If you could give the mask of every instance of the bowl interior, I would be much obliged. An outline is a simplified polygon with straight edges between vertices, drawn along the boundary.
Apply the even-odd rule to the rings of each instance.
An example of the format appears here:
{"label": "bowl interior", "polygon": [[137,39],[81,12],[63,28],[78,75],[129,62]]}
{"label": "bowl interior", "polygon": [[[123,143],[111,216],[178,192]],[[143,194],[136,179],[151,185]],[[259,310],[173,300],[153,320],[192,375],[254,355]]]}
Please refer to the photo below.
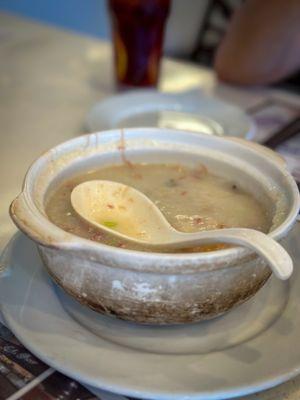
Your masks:
{"label": "bowl interior", "polygon": [[211,172],[217,175],[231,179],[247,192],[253,195],[268,210],[271,221],[270,231],[276,230],[288,216],[294,201],[294,195],[286,172],[272,161],[247,146],[222,138],[172,130],[152,129],[141,129],[115,130],[80,137],[64,143],[51,150],[35,162],[29,171],[25,184],[25,189],[29,192],[34,205],[43,216],[47,218],[45,211],[45,202],[53,189],[63,181],[77,174],[106,166],[124,162],[124,158],[134,163],[178,163],[189,166],[195,166],[200,162],[205,164]]}
{"label": "bowl interior", "polygon": [[[146,150],[126,150],[126,159],[133,163],[164,164],[180,164],[191,167],[196,167],[200,162],[204,164],[211,173],[231,180],[241,188],[247,192],[252,194],[264,207],[267,211],[271,221],[276,213],[276,205],[278,200],[274,201],[270,192],[268,180],[262,175],[259,180],[253,169],[246,166],[237,165],[233,162],[229,163],[210,154],[195,154],[178,150],[152,149]],[[79,174],[88,173],[97,169],[113,165],[122,165],[123,161],[119,159],[119,154],[115,152],[103,155],[96,154],[71,164],[60,171],[50,183],[44,195],[44,204],[55,188],[63,182]],[[277,218],[274,222],[278,225],[281,221]],[[284,213],[279,215],[283,217]]]}

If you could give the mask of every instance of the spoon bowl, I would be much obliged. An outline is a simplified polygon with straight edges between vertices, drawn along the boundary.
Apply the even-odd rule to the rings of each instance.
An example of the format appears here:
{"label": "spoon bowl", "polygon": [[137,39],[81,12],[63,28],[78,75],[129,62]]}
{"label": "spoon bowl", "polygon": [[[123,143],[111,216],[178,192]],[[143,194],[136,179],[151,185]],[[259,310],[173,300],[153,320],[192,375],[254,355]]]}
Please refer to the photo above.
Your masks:
{"label": "spoon bowl", "polygon": [[244,246],[254,251],[263,257],[278,278],[284,280],[291,276],[293,269],[293,264],[289,255],[282,246],[269,236],[256,230],[244,228],[229,228],[191,233],[180,232],[172,227],[158,208],[149,198],[139,191],[129,186],[116,182],[100,180],[93,180],[84,182],[76,186],[71,193],[71,202],[74,209],[80,217],[101,231],[117,237],[127,243],[133,243],[145,246],[154,251],[168,251],[195,247],[202,244],[222,242]]}

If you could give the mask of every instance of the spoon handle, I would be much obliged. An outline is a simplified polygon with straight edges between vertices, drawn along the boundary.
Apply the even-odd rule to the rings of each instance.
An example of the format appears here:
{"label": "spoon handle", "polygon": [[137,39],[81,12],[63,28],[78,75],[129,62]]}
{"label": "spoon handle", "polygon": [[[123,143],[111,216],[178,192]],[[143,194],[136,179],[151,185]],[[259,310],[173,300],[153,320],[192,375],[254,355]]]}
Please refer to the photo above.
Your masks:
{"label": "spoon handle", "polygon": [[287,252],[282,246],[269,236],[259,231],[245,228],[227,228],[219,230],[200,232],[189,234],[181,233],[177,236],[176,241],[177,248],[186,248],[195,246],[206,243],[210,243],[221,242],[239,245],[246,247],[254,251],[267,261],[270,267],[277,277],[283,280],[289,279],[293,271],[293,263],[291,258]]}

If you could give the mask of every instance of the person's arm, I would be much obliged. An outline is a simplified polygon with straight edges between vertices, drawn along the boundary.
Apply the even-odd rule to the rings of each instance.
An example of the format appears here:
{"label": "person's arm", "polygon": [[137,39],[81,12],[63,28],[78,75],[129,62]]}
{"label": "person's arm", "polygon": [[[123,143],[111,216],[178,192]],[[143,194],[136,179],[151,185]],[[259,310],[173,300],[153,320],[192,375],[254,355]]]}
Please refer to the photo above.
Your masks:
{"label": "person's arm", "polygon": [[220,79],[231,83],[242,84],[267,84],[276,82],[296,72],[300,67],[300,0],[248,0],[236,11],[229,25],[228,30],[216,53],[214,64],[215,71]]}

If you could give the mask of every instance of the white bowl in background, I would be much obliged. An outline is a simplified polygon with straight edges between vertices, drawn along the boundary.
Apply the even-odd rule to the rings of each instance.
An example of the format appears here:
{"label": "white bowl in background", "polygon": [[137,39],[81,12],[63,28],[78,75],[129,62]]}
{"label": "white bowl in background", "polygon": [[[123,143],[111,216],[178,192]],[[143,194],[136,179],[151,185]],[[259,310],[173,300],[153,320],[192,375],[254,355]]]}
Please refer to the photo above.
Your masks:
{"label": "white bowl in background", "polygon": [[88,130],[92,132],[117,128],[140,127],[154,127],[185,130],[221,136],[232,136],[252,139],[256,130],[254,121],[240,108],[230,103],[220,100],[215,97],[202,94],[200,90],[196,90],[173,94],[174,93],[163,93],[153,90],[137,90],[132,92],[115,95],[108,98],[94,105],[87,117],[86,123]]}

